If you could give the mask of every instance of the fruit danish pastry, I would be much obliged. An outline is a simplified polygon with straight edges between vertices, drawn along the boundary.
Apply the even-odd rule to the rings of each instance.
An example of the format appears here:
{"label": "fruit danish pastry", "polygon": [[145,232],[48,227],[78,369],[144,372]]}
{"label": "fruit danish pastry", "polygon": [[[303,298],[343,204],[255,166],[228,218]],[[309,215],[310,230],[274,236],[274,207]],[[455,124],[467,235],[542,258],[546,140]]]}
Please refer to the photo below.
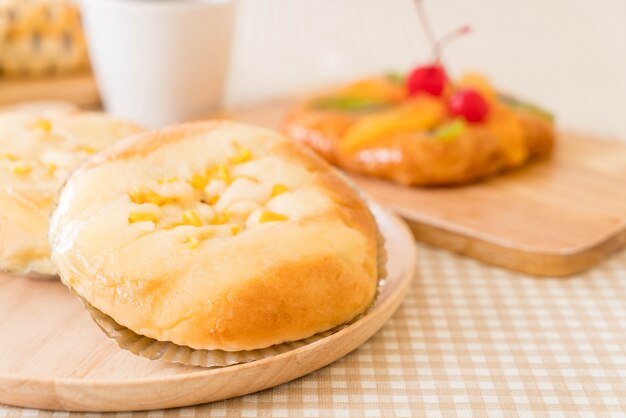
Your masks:
{"label": "fruit danish pastry", "polygon": [[352,171],[384,178],[411,185],[452,185],[466,183],[503,171],[521,166],[531,160],[549,155],[553,148],[555,136],[552,115],[534,106],[496,92],[483,76],[476,74],[467,74],[455,82],[450,80],[441,65],[430,65],[416,68],[405,80],[396,76],[378,77],[364,80],[324,93],[305,102],[288,115],[284,128],[287,134],[297,141],[306,144],[331,163]]}
{"label": "fruit danish pastry", "polygon": [[285,132],[296,141],[306,144],[331,163],[352,171],[384,178],[408,185],[439,186],[462,184],[524,165],[531,160],[549,155],[554,147],[555,135],[552,116],[538,107],[498,93],[483,75],[473,73],[467,74],[456,80],[449,77],[441,61],[442,50],[453,40],[469,32],[469,26],[464,26],[436,40],[421,1],[416,1],[421,25],[432,47],[434,58],[431,64],[419,66],[405,76],[396,75],[366,79],[323,93],[304,102],[288,114],[284,127]]}

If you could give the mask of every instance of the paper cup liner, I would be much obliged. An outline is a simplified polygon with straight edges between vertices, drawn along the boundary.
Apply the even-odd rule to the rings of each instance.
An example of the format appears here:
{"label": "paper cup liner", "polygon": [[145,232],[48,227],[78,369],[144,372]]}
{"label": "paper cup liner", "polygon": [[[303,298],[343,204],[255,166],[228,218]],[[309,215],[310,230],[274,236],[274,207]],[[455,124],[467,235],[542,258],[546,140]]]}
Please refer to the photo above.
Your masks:
{"label": "paper cup liner", "polygon": [[386,268],[387,257],[382,234],[378,230],[377,239],[377,250],[378,284],[376,294],[364,312],[347,322],[304,339],[283,343],[260,349],[236,351],[195,349],[168,341],[160,341],[137,333],[118,323],[111,317],[96,308],[79,295],[77,295],[83,302],[94,321],[108,337],[113,339],[119,347],[140,356],[153,360],[161,359],[173,363],[209,368],[214,367],[222,367],[264,359],[284,353],[318,341],[335,333],[349,326],[365,316],[377,300],[380,289],[384,284],[387,275]]}
{"label": "paper cup liner", "polygon": [[221,367],[264,359],[296,349],[320,340],[337,332],[360,319],[364,314],[360,315],[349,322],[305,339],[274,345],[263,349],[234,351],[195,349],[166,341],[161,341],[138,334],[119,324],[109,316],[96,309],[83,299],[85,306],[90,313],[92,318],[107,336],[115,340],[119,347],[135,354],[152,360],[161,359],[169,362],[202,367]]}

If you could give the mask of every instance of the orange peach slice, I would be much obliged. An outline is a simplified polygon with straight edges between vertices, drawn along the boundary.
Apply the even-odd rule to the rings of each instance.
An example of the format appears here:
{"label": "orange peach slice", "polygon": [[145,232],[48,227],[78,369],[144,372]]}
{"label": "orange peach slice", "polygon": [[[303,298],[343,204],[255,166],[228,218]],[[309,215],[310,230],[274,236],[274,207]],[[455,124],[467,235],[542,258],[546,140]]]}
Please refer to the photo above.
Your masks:
{"label": "orange peach slice", "polygon": [[427,131],[440,124],[446,116],[446,109],[444,103],[437,99],[426,96],[419,97],[391,110],[363,117],[350,128],[340,145],[342,151],[350,152],[374,143],[380,138],[397,134]]}
{"label": "orange peach slice", "polygon": [[406,96],[404,85],[395,83],[385,78],[372,78],[355,82],[337,91],[335,95],[343,97],[351,97],[371,100],[383,103],[390,103],[402,101]]}
{"label": "orange peach slice", "polygon": [[495,102],[497,98],[497,94],[489,82],[486,77],[481,74],[474,72],[466,73],[459,79],[457,84],[459,88],[470,88],[476,90],[482,94],[489,103]]}

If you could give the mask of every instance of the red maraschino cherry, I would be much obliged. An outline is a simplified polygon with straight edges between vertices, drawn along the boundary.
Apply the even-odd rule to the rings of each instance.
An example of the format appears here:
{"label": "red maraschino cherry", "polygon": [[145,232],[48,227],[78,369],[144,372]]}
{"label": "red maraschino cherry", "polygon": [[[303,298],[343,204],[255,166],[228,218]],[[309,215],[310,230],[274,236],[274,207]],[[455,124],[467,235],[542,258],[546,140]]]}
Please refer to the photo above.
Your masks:
{"label": "red maraschino cherry", "polygon": [[407,78],[407,90],[409,95],[413,96],[419,93],[426,93],[437,97],[442,94],[447,81],[447,77],[444,69],[441,65],[433,64],[434,65],[421,66],[414,69]]}
{"label": "red maraschino cherry", "polygon": [[441,62],[441,58],[444,50],[449,44],[460,37],[465,35],[470,32],[470,26],[463,26],[452,31],[437,39],[434,34],[428,16],[421,0],[416,0],[416,9],[420,20],[421,26],[432,49],[432,64],[419,66],[412,70],[407,79],[406,86],[409,96],[413,96],[421,93],[426,93],[436,97],[441,96],[448,81],[445,69]]}
{"label": "red maraschino cherry", "polygon": [[460,89],[451,96],[449,100],[449,111],[452,116],[460,116],[470,123],[476,123],[484,121],[489,111],[489,105],[482,95],[477,91],[473,89]]}

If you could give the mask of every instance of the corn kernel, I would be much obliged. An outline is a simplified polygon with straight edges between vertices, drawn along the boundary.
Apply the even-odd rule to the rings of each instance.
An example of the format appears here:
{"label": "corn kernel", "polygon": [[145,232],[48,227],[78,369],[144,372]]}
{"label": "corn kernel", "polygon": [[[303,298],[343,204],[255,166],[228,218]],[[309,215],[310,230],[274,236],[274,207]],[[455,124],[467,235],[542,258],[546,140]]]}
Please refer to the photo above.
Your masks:
{"label": "corn kernel", "polygon": [[96,151],[96,149],[90,146],[79,146],[77,149],[80,151],[82,151],[90,155],[94,154]]}
{"label": "corn kernel", "polygon": [[25,175],[29,174],[32,170],[32,168],[27,162],[23,161],[17,161],[11,165],[11,172],[16,175]]}
{"label": "corn kernel", "polygon": [[55,163],[49,163],[48,166],[48,174],[53,176],[58,168],[58,167]]}
{"label": "corn kernel", "polygon": [[280,221],[284,221],[288,220],[288,217],[284,215],[273,212],[267,211],[265,211],[260,215],[259,222],[262,223]]}
{"label": "corn kernel", "polygon": [[149,188],[144,186],[139,186],[134,188],[128,193],[131,200],[134,203],[140,204],[149,203],[160,205],[171,203],[172,199],[165,198]]}
{"label": "corn kernel", "polygon": [[242,228],[240,225],[235,225],[231,226],[231,233],[234,235],[236,235],[240,233]]}
{"label": "corn kernel", "polygon": [[183,243],[187,245],[189,248],[194,249],[198,247],[200,243],[200,242],[197,238],[193,236],[188,236]]}
{"label": "corn kernel", "polygon": [[207,204],[214,205],[219,200],[219,196],[218,195],[214,195],[205,200]]}
{"label": "corn kernel", "polygon": [[203,221],[202,220],[194,210],[188,210],[182,213],[182,219],[184,224],[198,227],[203,225]]}
{"label": "corn kernel", "polygon": [[219,165],[211,168],[207,170],[206,175],[209,178],[213,178],[224,181],[226,184],[230,184],[232,179],[231,178],[230,172],[228,168],[224,163]]}
{"label": "corn kernel", "polygon": [[198,235],[197,234],[198,239],[203,240],[205,240],[209,238],[214,235],[215,231],[216,230],[206,230],[202,231],[202,229]]}
{"label": "corn kernel", "polygon": [[34,123],[33,127],[40,129],[45,132],[49,134],[52,130],[52,125],[50,121],[46,119],[42,118],[40,118]]}
{"label": "corn kernel", "polygon": [[2,159],[5,159],[9,161],[15,161],[19,160],[19,157],[11,153],[6,153],[1,156]]}
{"label": "corn kernel", "polygon": [[146,222],[151,222],[155,223],[158,221],[158,217],[156,214],[152,213],[131,213],[128,219],[129,223]]}
{"label": "corn kernel", "polygon": [[204,189],[207,185],[209,181],[209,179],[205,176],[195,173],[189,181],[193,188],[197,190],[204,190]]}
{"label": "corn kernel", "polygon": [[230,216],[226,213],[217,213],[215,217],[211,222],[212,225],[220,225],[225,224],[229,222]]}
{"label": "corn kernel", "polygon": [[277,184],[273,186],[271,193],[271,197],[275,197],[279,195],[288,191],[287,187],[285,185],[281,184]]}
{"label": "corn kernel", "polygon": [[230,184],[231,180],[231,178],[229,170],[227,166],[225,165],[220,165],[218,169],[218,171],[217,178],[223,181],[227,184]]}
{"label": "corn kernel", "polygon": [[240,148],[237,154],[230,158],[229,162],[232,164],[238,164],[246,162],[252,159],[252,155],[251,151],[247,148]]}
{"label": "corn kernel", "polygon": [[179,181],[177,177],[174,176],[166,179],[162,179],[158,180],[158,184],[163,185],[168,183],[172,183],[177,182]]}

